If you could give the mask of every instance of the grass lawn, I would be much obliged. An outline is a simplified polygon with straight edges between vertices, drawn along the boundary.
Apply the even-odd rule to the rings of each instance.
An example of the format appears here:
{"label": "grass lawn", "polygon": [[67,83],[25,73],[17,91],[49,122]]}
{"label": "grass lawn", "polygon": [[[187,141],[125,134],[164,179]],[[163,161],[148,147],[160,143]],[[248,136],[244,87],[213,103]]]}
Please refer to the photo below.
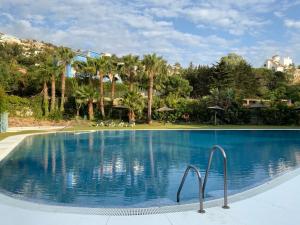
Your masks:
{"label": "grass lawn", "polygon": [[136,124],[134,128],[128,127],[100,127],[84,125],[69,127],[63,130],[67,131],[88,130],[105,130],[110,129],[108,130],[114,129],[112,130],[123,129],[129,129],[127,130],[135,129],[139,130],[140,129],[300,129],[300,126],[280,126],[258,125],[211,125],[195,124],[191,123],[179,124],[175,124],[169,123],[165,124],[157,122],[153,122],[151,125],[145,124]]}
{"label": "grass lawn", "polygon": [[31,130],[27,131],[13,132],[0,133],[0,140],[1,140],[7,137],[15,135],[26,134],[37,133],[41,132],[45,132],[46,131]]}
{"label": "grass lawn", "polygon": [[[150,129],[205,129],[300,129],[300,126],[280,126],[258,125],[218,125],[216,126],[212,125],[194,124],[190,123],[184,124],[172,124],[170,123],[164,124],[157,122],[152,122],[154,123],[150,125],[146,124],[137,124],[134,128],[128,127],[98,127],[90,125],[77,125],[63,129],[59,130],[60,131],[69,131],[92,130],[115,130],[122,129],[130,130],[137,129],[135,130]],[[46,132],[47,131],[35,130],[32,130],[28,131],[12,132],[0,133],[0,140],[1,140],[7,137],[20,134],[26,134]]]}

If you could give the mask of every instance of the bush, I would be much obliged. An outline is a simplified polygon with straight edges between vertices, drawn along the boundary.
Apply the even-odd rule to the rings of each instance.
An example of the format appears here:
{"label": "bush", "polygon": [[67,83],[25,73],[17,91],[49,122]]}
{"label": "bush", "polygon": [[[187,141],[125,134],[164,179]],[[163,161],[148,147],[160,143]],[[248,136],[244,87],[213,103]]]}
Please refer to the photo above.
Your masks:
{"label": "bush", "polygon": [[299,113],[292,108],[285,105],[280,104],[273,107],[260,110],[257,115],[260,119],[261,123],[269,125],[298,125],[299,123]]}
{"label": "bush", "polygon": [[0,88],[0,113],[2,113],[6,111],[7,111],[7,96],[3,88],[1,86]]}
{"label": "bush", "polygon": [[62,112],[61,114],[60,110],[56,109],[55,111],[49,113],[48,119],[56,121],[58,121],[62,119]]}
{"label": "bush", "polygon": [[[154,106],[153,116],[154,118],[159,120],[172,122],[179,121],[190,121],[205,122],[209,121],[210,116],[205,102],[193,99],[183,98],[179,98],[174,95],[170,94],[165,99],[155,98],[154,97],[154,102],[153,106]],[[161,107],[162,107],[166,106],[175,110],[174,111],[162,112],[157,112],[156,110]]]}
{"label": "bush", "polygon": [[24,98],[12,95],[8,96],[7,97],[7,108],[9,113],[14,116],[25,117],[29,117],[42,118],[43,113],[42,108],[42,98],[41,96],[37,96],[30,98]]}

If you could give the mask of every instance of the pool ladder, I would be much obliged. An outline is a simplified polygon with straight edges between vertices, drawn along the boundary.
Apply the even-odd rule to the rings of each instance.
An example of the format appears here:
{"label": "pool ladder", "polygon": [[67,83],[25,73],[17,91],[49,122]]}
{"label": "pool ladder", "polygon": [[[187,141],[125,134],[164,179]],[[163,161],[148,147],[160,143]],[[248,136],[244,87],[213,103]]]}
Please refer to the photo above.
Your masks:
{"label": "pool ladder", "polygon": [[196,174],[198,179],[199,191],[199,197],[200,209],[197,211],[200,213],[205,213],[204,206],[204,204],[205,190],[212,161],[213,157],[215,151],[219,150],[222,154],[223,158],[223,163],[224,183],[224,204],[221,208],[228,209],[229,209],[228,203],[227,182],[227,159],[225,151],[221,146],[217,145],[214,145],[211,150],[208,163],[203,183],[200,171],[196,167],[192,165],[188,165],[185,171],[183,176],[179,187],[177,193],[177,202],[181,201],[180,200],[180,194],[184,184],[187,176],[190,170],[194,170]]}

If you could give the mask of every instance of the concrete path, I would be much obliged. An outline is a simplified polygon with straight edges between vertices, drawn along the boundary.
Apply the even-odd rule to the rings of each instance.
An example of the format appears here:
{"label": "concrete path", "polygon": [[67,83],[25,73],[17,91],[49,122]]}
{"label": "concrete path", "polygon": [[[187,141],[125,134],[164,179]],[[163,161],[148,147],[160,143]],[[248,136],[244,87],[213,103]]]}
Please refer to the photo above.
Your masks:
{"label": "concrete path", "polygon": [[9,127],[7,131],[8,132],[18,132],[23,131],[38,130],[42,131],[59,130],[65,128],[65,126],[35,126],[33,127]]}

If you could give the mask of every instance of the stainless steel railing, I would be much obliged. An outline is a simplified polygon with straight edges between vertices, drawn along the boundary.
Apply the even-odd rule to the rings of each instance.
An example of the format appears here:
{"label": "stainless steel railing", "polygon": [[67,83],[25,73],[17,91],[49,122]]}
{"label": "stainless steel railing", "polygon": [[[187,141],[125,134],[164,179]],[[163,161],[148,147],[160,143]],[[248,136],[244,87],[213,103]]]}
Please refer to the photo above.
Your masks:
{"label": "stainless steel railing", "polygon": [[215,151],[219,150],[222,154],[223,158],[223,163],[224,183],[224,204],[222,207],[225,209],[229,209],[228,203],[227,182],[227,157],[225,151],[221,146],[217,145],[216,145],[212,147],[209,158],[208,164],[205,175],[203,184],[202,179],[200,171],[194,166],[190,165],[187,167],[181,181],[179,188],[177,192],[177,202],[181,201],[180,200],[180,194],[186,178],[190,170],[192,169],[195,171],[198,178],[199,186],[199,196],[200,208],[198,212],[203,213],[205,212],[203,204],[205,195],[205,190],[212,161],[213,157]]}
{"label": "stainless steel railing", "polygon": [[198,212],[201,213],[205,213],[205,212],[203,204],[204,198],[203,193],[204,193],[202,189],[203,187],[202,183],[202,179],[200,171],[194,166],[193,165],[189,165],[186,169],[181,181],[179,188],[177,192],[177,202],[181,201],[180,200],[180,194],[185,181],[188,174],[191,169],[194,170],[197,176],[199,184],[199,198],[200,208]]}
{"label": "stainless steel railing", "polygon": [[223,158],[223,164],[224,182],[224,203],[223,207],[224,209],[228,209],[229,208],[228,203],[227,183],[227,157],[225,151],[221,146],[217,145],[215,145],[211,150],[208,164],[205,175],[202,191],[203,191],[202,195],[205,196],[205,190],[208,178],[209,172],[211,165],[213,157],[215,151],[219,150],[222,154]]}

